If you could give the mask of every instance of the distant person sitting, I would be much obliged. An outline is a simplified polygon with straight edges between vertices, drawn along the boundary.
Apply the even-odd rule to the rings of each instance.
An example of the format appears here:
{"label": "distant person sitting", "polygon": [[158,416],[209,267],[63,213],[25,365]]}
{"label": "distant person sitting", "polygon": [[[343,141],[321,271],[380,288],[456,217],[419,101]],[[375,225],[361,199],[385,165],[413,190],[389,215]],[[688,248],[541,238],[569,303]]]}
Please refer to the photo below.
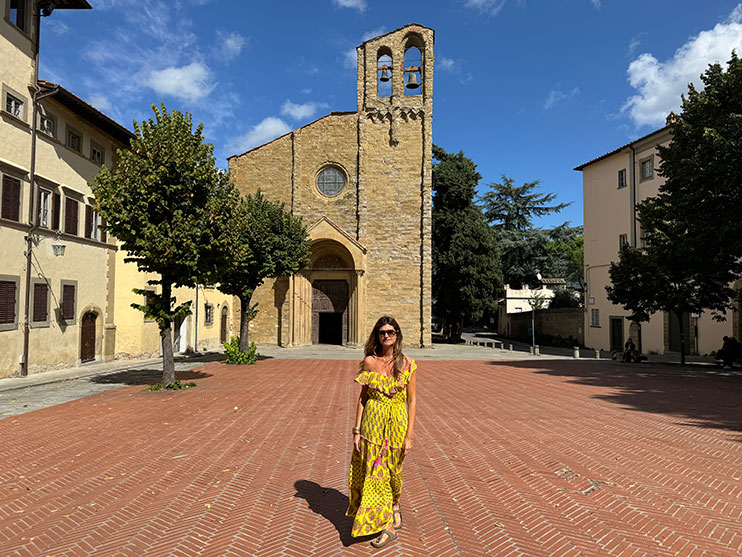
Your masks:
{"label": "distant person sitting", "polygon": [[626,362],[630,363],[633,361],[638,361],[636,347],[631,337],[629,337],[626,342],[624,346],[624,351],[623,355],[622,362]]}
{"label": "distant person sitting", "polygon": [[722,348],[717,353],[717,359],[721,360],[724,366],[728,366],[732,369],[735,359],[742,359],[742,345],[733,337],[724,336]]}

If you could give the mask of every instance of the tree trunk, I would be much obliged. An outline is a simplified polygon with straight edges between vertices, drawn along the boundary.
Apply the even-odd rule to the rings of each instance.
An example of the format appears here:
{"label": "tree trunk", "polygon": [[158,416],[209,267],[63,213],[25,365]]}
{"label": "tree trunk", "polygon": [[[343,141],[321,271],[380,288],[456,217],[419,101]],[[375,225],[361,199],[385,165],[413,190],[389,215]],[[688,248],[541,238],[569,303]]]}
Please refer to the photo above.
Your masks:
{"label": "tree trunk", "polygon": [[681,358],[681,365],[685,365],[686,361],[685,354],[686,356],[685,339],[685,335],[683,323],[683,312],[676,312],[677,317],[678,317],[680,338]]}
{"label": "tree trunk", "polygon": [[249,341],[248,337],[249,331],[249,323],[251,319],[249,308],[250,299],[244,297],[240,297],[241,320],[240,327],[239,349],[241,352],[245,352],[249,350]]}
{"label": "tree trunk", "polygon": [[[173,353],[172,324],[171,319],[166,319],[164,327],[161,332],[162,340],[163,366],[162,386],[166,387],[175,383],[175,374]],[[162,284],[162,294],[164,302],[164,309],[168,314],[172,311],[171,304],[171,283],[163,277]]]}

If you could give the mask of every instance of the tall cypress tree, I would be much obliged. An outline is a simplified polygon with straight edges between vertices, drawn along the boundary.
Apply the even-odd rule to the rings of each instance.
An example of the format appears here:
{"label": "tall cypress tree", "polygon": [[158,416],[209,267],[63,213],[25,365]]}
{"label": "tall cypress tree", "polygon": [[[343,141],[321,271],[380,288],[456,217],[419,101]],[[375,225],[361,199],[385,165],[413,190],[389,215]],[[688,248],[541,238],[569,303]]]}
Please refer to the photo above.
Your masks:
{"label": "tall cypress tree", "polygon": [[474,202],[478,182],[481,178],[474,163],[461,152],[453,155],[434,145],[432,233],[433,255],[433,285],[434,313],[448,339],[455,342],[460,340],[463,326],[467,320],[476,321],[487,313],[493,313],[496,309],[496,294],[503,285],[498,245],[478,206]]}

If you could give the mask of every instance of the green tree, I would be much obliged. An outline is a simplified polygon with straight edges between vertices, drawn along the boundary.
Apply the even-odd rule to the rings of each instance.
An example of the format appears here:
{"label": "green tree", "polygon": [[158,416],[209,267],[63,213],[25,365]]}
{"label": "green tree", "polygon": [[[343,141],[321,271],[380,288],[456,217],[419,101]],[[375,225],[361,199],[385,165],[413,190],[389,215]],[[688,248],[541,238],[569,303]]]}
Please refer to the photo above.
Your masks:
{"label": "green tree", "polygon": [[449,340],[455,342],[460,340],[463,326],[466,320],[477,321],[488,313],[493,315],[496,310],[496,295],[502,284],[498,245],[480,210],[473,201],[480,176],[474,163],[461,152],[453,155],[434,145],[433,186],[432,236],[433,254],[433,288],[434,312]]}
{"label": "green tree", "polygon": [[676,212],[675,218],[683,220],[688,232],[687,241],[693,242],[699,250],[727,254],[734,263],[742,257],[742,221],[738,210],[742,195],[742,62],[733,51],[725,72],[720,64],[713,64],[700,76],[705,88],[699,91],[690,83],[687,96],[682,97],[682,112],[671,125],[672,139],[668,146],[658,146],[660,158],[659,173],[666,179],[657,197],[660,206],[668,199]]}
{"label": "green tree", "polygon": [[[655,221],[656,214],[651,215],[643,203],[640,207],[642,227],[651,234],[651,242],[645,249],[641,249],[624,246],[619,253],[619,261],[611,263],[609,270],[611,284],[606,287],[607,297],[612,302],[623,306],[630,314],[629,319],[639,323],[648,321],[651,314],[660,311],[672,312],[680,323],[681,363],[685,363],[687,331],[683,330],[683,315],[687,313],[699,313],[707,309],[724,312],[729,306],[733,292],[728,285],[734,276],[733,272],[710,254],[706,254],[705,258],[686,242],[685,227],[676,221]],[[700,259],[705,259],[706,266],[701,265]],[[659,209],[653,203],[652,210]]]}
{"label": "green tree", "polygon": [[282,203],[270,202],[259,192],[254,195],[248,195],[241,200],[230,228],[230,265],[225,273],[220,276],[220,291],[239,297],[241,308],[241,322],[239,348],[242,353],[248,350],[248,337],[249,323],[257,314],[257,304],[251,306],[251,300],[254,292],[267,279],[297,274],[310,263],[310,242],[307,231],[301,219],[286,211]]}
{"label": "green tree", "polygon": [[[734,51],[725,72],[719,63],[711,65],[701,77],[705,87],[701,92],[690,84],[687,97],[682,97],[682,112],[671,125],[672,139],[668,146],[658,146],[660,157],[659,174],[666,179],[657,196],[643,201],[638,207],[639,221],[650,242],[645,250],[623,248],[618,263],[612,265],[610,271],[612,283],[607,289],[611,301],[624,306],[636,321],[646,321],[656,310],[675,313],[682,327],[682,313],[712,310],[716,319],[723,320],[727,310],[733,307],[735,293],[729,286],[742,273],[742,222],[736,210],[742,197],[742,64]],[[681,361],[685,360],[685,332],[681,330]]]}
{"label": "green tree", "polygon": [[544,258],[538,265],[543,275],[556,278],[563,278],[569,281],[578,282],[584,275],[584,238],[582,226],[571,227],[566,224],[547,231],[548,238],[544,245]]}
{"label": "green tree", "polygon": [[547,250],[547,244],[550,240],[550,234],[562,235],[565,229],[569,229],[568,222],[550,231],[533,227],[533,219],[560,212],[570,203],[552,204],[557,195],[553,193],[540,194],[536,190],[540,181],[527,182],[520,186],[515,186],[512,178],[502,175],[502,183],[488,184],[489,191],[479,198],[486,220],[492,227],[502,251],[501,259],[504,272],[504,282],[515,288],[520,288],[525,284],[533,283],[538,268],[549,274],[555,272],[549,267],[557,267],[548,257],[555,254]]}
{"label": "green tree", "polygon": [[[174,111],[168,113],[163,104],[159,109],[153,105],[154,117],[140,123],[134,122],[135,136],[129,150],[118,150],[118,163],[112,171],[104,166],[91,184],[97,203],[97,210],[106,221],[105,229],[115,236],[126,253],[125,261],[135,262],[140,271],[159,275],[159,279],[149,282],[160,286],[160,294],[147,296],[147,303],[131,305],[157,321],[162,339],[163,359],[163,387],[175,384],[171,323],[176,319],[190,314],[190,301],[177,305],[172,293],[174,287],[193,287],[202,282],[212,282],[218,274],[220,264],[225,261],[225,248],[228,244],[225,229],[239,197],[227,174],[216,168],[212,145],[204,143],[201,124],[194,131],[190,115]],[[143,289],[134,291],[144,296]]]}

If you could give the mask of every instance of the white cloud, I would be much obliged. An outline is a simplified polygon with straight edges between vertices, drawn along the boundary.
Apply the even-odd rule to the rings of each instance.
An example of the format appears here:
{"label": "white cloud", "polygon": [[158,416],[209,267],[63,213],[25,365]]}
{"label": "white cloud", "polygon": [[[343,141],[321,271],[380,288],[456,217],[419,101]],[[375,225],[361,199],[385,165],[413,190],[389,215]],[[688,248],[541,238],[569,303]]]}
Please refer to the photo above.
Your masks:
{"label": "white cloud", "polygon": [[310,94],[312,93],[312,89],[310,88],[305,88],[301,90],[301,94]]}
{"label": "white cloud", "polygon": [[99,94],[94,94],[89,98],[89,103],[97,109],[105,112],[111,110],[112,106],[111,102],[105,95]]}
{"label": "white cloud", "polygon": [[639,36],[634,36],[631,40],[627,48],[628,55],[629,57],[633,56],[640,46],[641,46],[642,42]]}
{"label": "white cloud", "polygon": [[69,28],[65,23],[58,19],[44,19],[45,27],[55,35],[60,36],[66,34]]}
{"label": "white cloud", "polygon": [[698,88],[703,87],[699,77],[705,71],[709,64],[726,62],[730,58],[732,49],[742,50],[742,4],[739,4],[725,21],[716,25],[713,29],[704,31],[691,38],[675,52],[669,60],[661,62],[649,53],[643,53],[630,63],[628,70],[628,82],[639,92],[625,101],[621,110],[629,115],[637,127],[648,125],[656,126],[663,125],[669,111],[679,111],[681,94],[687,91],[687,86],[690,81]]}
{"label": "white cloud", "polygon": [[326,108],[328,105],[324,103],[309,102],[302,104],[295,104],[288,100],[281,106],[281,114],[284,115],[289,116],[295,120],[300,120],[309,118],[315,115],[320,108]]}
{"label": "white cloud", "polygon": [[455,61],[453,59],[442,56],[439,56],[436,60],[439,69],[446,71],[453,71],[456,65]]}
{"label": "white cloud", "polygon": [[549,110],[559,104],[574,98],[579,95],[580,91],[578,87],[575,87],[569,91],[561,90],[558,86],[550,92],[544,104],[544,109]]}
{"label": "white cloud", "polygon": [[243,36],[236,32],[224,33],[226,32],[217,31],[217,40],[218,46],[217,51],[222,58],[226,61],[234,60],[240,54],[247,41],[246,37]]}
{"label": "white cloud", "polygon": [[358,60],[357,53],[355,48],[351,48],[344,52],[343,59],[343,67],[347,69],[352,69],[357,67]]}
{"label": "white cloud", "polygon": [[209,95],[214,88],[211,72],[207,66],[199,62],[193,62],[187,66],[177,67],[171,67],[160,70],[151,71],[145,78],[147,85],[155,90],[158,94],[172,96],[184,101],[195,102]]}
{"label": "white cloud", "polygon": [[248,131],[247,133],[232,140],[229,145],[228,149],[233,154],[243,153],[255,147],[259,146],[291,131],[291,129],[288,124],[279,118],[273,117],[267,117]]}
{"label": "white cloud", "polygon": [[367,6],[366,1],[364,0],[333,0],[333,4],[339,7],[351,8],[356,9],[360,12],[364,12]]}
{"label": "white cloud", "polygon": [[465,0],[464,5],[468,8],[473,8],[492,17],[497,16],[504,7],[506,0]]}
{"label": "white cloud", "polygon": [[590,0],[592,5],[597,9],[601,9],[602,7],[602,0]]}
{"label": "white cloud", "polygon": [[[342,63],[345,68],[350,69],[356,68],[358,62],[356,48],[350,48],[343,53]],[[382,26],[366,32],[362,35],[361,42],[362,43],[384,34],[386,31],[386,27]]]}

